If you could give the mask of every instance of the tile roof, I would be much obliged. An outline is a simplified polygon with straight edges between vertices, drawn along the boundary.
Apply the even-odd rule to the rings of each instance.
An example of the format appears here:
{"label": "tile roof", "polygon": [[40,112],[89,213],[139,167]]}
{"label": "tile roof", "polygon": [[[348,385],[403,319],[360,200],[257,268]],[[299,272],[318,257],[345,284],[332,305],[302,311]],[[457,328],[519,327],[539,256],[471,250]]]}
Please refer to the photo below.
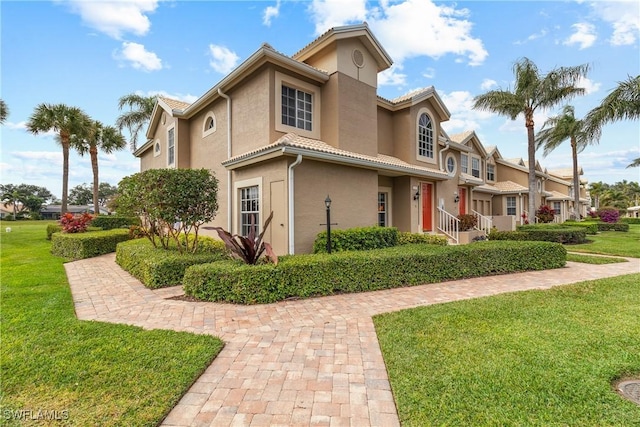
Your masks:
{"label": "tile roof", "polygon": [[382,154],[371,156],[339,149],[328,144],[322,141],[304,137],[293,133],[288,133],[283,136],[271,144],[259,148],[233,157],[223,162],[223,166],[242,161],[279,148],[289,147],[302,149],[317,153],[322,153],[344,158],[365,162],[375,167],[386,168],[398,168],[406,170],[408,172],[413,171],[418,174],[441,178],[443,179],[448,177],[447,173],[438,170],[411,164],[403,161],[395,157]]}
{"label": "tile roof", "polygon": [[494,187],[502,192],[527,192],[528,188],[514,182],[510,181],[501,181],[494,184]]}
{"label": "tile roof", "polygon": [[464,132],[451,135],[450,134],[450,139],[455,142],[462,143],[467,137],[471,135],[474,131],[466,131]]}
{"label": "tile roof", "polygon": [[191,104],[189,103],[162,96],[157,97],[161,99],[172,109],[183,110],[190,106]]}
{"label": "tile roof", "polygon": [[485,183],[482,179],[478,178],[466,173],[461,172],[460,174],[459,181],[462,185],[463,184],[467,183],[481,185]]}
{"label": "tile roof", "polygon": [[555,191],[551,191],[551,195],[546,199],[551,200],[571,200],[571,196],[570,198],[568,195]]}

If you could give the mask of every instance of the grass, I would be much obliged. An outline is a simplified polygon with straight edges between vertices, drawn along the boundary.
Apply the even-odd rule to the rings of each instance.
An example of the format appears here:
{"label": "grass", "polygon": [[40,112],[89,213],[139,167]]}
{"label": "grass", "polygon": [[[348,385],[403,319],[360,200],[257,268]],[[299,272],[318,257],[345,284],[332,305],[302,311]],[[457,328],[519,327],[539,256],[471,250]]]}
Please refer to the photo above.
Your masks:
{"label": "grass", "polygon": [[619,397],[612,388],[612,382],[619,378],[640,376],[640,323],[637,316],[640,311],[640,273],[539,291],[530,291],[419,308],[377,316],[374,321],[402,424],[408,426],[450,425],[535,426],[620,426],[640,425],[640,411],[637,405]]}
{"label": "grass", "polygon": [[630,224],[628,232],[611,231],[601,232],[596,235],[591,235],[587,236],[589,242],[584,244],[572,245],[567,246],[567,250],[571,252],[577,252],[592,253],[627,257],[640,258],[640,224]]}
{"label": "grass", "polygon": [[[0,349],[2,382],[0,413],[7,425],[18,424],[9,411],[55,411],[66,418],[64,425],[137,426],[155,426],[160,422],[224,346],[219,339],[211,336],[159,330],[144,330],[138,327],[76,320],[74,307],[63,265],[64,260],[50,255],[51,242],[45,239],[47,221],[29,222],[1,223],[1,327],[2,345]],[[12,233],[4,232],[5,226],[11,226]]]}
{"label": "grass", "polygon": [[603,256],[596,256],[579,254],[571,253],[567,253],[567,261],[582,263],[593,264],[597,265],[614,263],[629,262],[623,258],[619,258]]}

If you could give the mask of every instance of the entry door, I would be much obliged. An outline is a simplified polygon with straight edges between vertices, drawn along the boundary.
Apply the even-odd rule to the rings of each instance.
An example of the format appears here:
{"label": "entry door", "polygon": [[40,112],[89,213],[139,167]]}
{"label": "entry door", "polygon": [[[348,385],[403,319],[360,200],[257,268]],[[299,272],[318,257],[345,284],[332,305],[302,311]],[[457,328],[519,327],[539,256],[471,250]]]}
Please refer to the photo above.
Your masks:
{"label": "entry door", "polygon": [[287,254],[288,252],[287,242],[286,209],[284,181],[275,181],[270,183],[270,196],[271,208],[274,214],[270,227],[269,225],[270,234],[270,238],[269,242],[277,255]]}
{"label": "entry door", "polygon": [[433,230],[432,224],[433,212],[433,188],[432,184],[426,183],[421,183],[422,212],[422,226],[423,232],[429,232]]}
{"label": "entry door", "polygon": [[459,215],[462,215],[467,213],[466,208],[466,197],[467,191],[466,193],[466,188],[460,187],[459,189],[458,187],[459,203]]}

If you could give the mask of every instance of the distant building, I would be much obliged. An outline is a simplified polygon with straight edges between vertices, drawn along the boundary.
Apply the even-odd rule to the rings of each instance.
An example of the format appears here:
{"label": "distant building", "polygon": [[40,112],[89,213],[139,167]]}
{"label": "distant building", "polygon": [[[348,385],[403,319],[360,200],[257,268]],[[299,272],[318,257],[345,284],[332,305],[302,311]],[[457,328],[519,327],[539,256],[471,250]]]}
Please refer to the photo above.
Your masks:
{"label": "distant building", "polygon": [[[61,215],[61,205],[48,205],[41,208],[40,214],[42,219],[56,220],[60,219]],[[67,212],[74,214],[78,214],[87,213],[94,214],[94,209],[92,205],[68,205]],[[105,208],[99,206],[99,214],[104,215],[108,215],[111,213]]]}

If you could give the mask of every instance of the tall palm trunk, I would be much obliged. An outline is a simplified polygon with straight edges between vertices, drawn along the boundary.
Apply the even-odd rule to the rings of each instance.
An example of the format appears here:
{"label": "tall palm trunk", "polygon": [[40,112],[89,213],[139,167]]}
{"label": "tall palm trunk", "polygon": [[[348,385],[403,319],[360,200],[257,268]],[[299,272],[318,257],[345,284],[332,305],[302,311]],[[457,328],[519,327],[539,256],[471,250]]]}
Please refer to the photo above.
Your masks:
{"label": "tall palm trunk", "polygon": [[528,163],[529,167],[528,182],[529,186],[528,199],[528,218],[531,223],[535,222],[536,198],[535,152],[536,148],[535,143],[533,111],[530,107],[525,110],[525,124],[527,129],[528,145]]}
{"label": "tall palm trunk", "polygon": [[62,192],[61,215],[64,215],[68,210],[68,189],[69,167],[70,136],[67,132],[60,132],[60,139],[63,151],[63,175]]}
{"label": "tall palm trunk", "polygon": [[573,135],[570,142],[572,151],[573,169],[573,175],[574,197],[574,212],[576,220],[580,220],[582,216],[580,212],[580,194],[579,179],[578,166],[577,147],[577,143],[576,139]]}
{"label": "tall palm trunk", "polygon": [[92,145],[89,150],[91,161],[93,176],[93,196],[94,214],[97,215],[99,214],[98,200],[99,186],[98,161],[98,149],[96,145]]}

